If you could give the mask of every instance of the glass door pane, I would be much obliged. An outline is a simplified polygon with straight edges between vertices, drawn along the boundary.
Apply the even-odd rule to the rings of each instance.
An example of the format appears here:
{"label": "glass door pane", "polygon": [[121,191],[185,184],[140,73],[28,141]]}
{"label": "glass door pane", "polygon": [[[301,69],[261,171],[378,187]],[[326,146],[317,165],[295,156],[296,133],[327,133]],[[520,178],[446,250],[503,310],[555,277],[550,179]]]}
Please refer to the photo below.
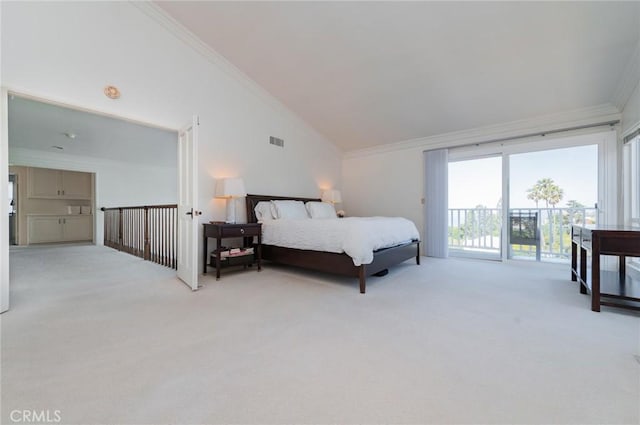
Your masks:
{"label": "glass door pane", "polygon": [[[509,235],[509,258],[545,261],[568,261],[571,253],[570,224],[595,224],[597,220],[598,178],[598,145],[582,146],[510,155],[509,160]],[[567,165],[580,163],[579,167]]]}
{"label": "glass door pane", "polygon": [[478,159],[450,162],[448,167],[449,179],[448,195],[449,201],[448,211],[449,251],[451,256],[469,256],[481,258],[500,259],[501,251],[502,203],[502,156]]}

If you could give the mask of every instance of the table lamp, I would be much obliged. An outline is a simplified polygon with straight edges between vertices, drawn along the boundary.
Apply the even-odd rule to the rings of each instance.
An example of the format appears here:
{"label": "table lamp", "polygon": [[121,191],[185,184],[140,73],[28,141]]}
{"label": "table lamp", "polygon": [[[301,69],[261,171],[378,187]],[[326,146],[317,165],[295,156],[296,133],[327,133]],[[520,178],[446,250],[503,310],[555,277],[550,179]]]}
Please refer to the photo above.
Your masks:
{"label": "table lamp", "polygon": [[215,198],[222,198],[227,200],[226,209],[227,207],[227,223],[236,223],[236,219],[235,198],[246,197],[246,192],[243,180],[240,178],[225,178],[217,180],[216,187]]}

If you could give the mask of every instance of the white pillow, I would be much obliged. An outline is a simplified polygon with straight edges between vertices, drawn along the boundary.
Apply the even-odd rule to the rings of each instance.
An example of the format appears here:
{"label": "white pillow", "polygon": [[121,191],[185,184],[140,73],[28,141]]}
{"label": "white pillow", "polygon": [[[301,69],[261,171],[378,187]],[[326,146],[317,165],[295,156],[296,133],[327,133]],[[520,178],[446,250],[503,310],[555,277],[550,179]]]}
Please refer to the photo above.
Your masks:
{"label": "white pillow", "polygon": [[261,222],[275,219],[274,218],[274,213],[273,206],[270,201],[262,201],[257,203],[254,209],[255,214],[257,220]]}
{"label": "white pillow", "polygon": [[274,217],[278,219],[308,219],[309,216],[303,202],[302,201],[284,200],[277,200],[271,201],[274,206],[275,210]]}
{"label": "white pillow", "polygon": [[325,202],[315,202],[311,201],[306,203],[306,208],[309,214],[312,219],[317,219],[338,218],[333,204]]}

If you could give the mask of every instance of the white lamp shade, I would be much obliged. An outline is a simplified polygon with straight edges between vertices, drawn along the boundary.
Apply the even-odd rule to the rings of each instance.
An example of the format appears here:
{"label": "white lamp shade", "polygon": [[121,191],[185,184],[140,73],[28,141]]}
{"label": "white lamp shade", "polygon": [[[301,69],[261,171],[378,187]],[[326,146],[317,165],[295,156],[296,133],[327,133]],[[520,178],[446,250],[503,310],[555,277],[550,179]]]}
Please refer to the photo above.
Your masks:
{"label": "white lamp shade", "polygon": [[244,184],[243,179],[239,178],[225,178],[219,179],[216,183],[215,198],[229,198],[242,197],[246,196],[246,192]]}
{"label": "white lamp shade", "polygon": [[333,203],[333,204],[342,202],[340,190],[331,189],[329,190],[325,190],[322,195],[321,199],[325,202]]}

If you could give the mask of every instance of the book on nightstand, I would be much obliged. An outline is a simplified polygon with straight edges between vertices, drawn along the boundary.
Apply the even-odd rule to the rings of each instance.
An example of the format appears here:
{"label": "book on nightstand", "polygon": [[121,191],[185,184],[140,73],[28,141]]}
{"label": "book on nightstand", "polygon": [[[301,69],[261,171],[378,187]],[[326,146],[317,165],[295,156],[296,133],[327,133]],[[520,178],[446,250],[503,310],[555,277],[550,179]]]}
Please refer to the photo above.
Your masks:
{"label": "book on nightstand", "polygon": [[252,248],[232,248],[228,250],[226,250],[221,252],[221,258],[236,257],[245,256],[254,254],[254,249]]}
{"label": "book on nightstand", "polygon": [[[222,266],[246,265],[253,263],[255,259],[254,254],[254,248],[237,248],[225,249],[220,252],[220,258]],[[215,268],[216,260],[216,252],[211,252],[210,265]]]}

